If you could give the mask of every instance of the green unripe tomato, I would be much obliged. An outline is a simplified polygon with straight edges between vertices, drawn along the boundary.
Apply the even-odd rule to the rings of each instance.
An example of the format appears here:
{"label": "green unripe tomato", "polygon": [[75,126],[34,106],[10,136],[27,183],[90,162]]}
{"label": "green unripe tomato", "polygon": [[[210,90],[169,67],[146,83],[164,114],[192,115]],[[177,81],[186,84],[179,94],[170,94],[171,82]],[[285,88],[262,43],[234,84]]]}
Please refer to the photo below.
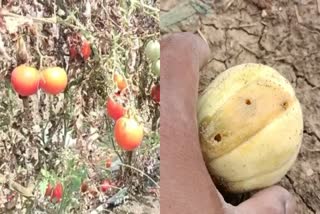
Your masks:
{"label": "green unripe tomato", "polygon": [[159,76],[160,74],[160,60],[156,60],[158,61],[153,62],[152,67],[152,71],[154,75]]}
{"label": "green unripe tomato", "polygon": [[154,62],[160,58],[160,45],[158,41],[152,40],[148,42],[145,48],[145,53],[146,57],[152,61],[153,62]]}

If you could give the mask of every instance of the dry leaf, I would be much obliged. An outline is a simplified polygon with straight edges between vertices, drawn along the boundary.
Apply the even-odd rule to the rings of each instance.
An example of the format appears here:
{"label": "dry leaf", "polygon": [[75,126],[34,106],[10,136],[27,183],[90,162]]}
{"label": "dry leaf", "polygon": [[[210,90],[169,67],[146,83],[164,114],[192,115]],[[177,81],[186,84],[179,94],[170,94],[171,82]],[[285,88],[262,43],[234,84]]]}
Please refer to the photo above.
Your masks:
{"label": "dry leaf", "polygon": [[20,37],[17,42],[17,51],[16,55],[18,64],[23,64],[27,62],[28,60],[28,54],[25,42],[23,38],[24,37]]}

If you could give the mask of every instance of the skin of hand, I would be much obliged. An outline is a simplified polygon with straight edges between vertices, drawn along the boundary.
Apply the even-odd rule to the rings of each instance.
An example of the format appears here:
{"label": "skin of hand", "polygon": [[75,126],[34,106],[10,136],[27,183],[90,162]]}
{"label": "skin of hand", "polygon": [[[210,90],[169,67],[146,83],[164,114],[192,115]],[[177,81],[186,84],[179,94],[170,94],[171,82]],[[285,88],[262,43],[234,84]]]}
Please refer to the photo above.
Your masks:
{"label": "skin of hand", "polygon": [[293,214],[295,209],[295,203],[290,193],[280,186],[275,186],[267,188],[259,192],[249,199],[237,206],[233,206],[225,202],[213,183],[205,165],[200,148],[197,123],[196,106],[198,95],[199,73],[200,68],[207,62],[209,55],[209,49],[206,43],[199,37],[191,33],[177,33],[164,37],[161,41],[161,105],[160,109],[161,117],[161,126],[160,131],[161,147],[161,197],[160,201],[161,207],[161,213],[168,214],[175,213],[194,214],[198,213],[207,214]]}

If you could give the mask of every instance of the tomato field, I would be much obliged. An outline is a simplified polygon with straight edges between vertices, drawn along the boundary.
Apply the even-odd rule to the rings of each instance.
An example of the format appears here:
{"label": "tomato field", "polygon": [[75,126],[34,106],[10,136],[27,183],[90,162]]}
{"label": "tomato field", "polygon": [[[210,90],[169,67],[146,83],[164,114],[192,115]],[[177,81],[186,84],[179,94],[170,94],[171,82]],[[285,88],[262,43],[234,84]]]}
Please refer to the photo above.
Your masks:
{"label": "tomato field", "polygon": [[[219,74],[234,66],[246,63],[258,63],[271,66],[282,74],[292,85],[302,108],[304,124],[303,135],[300,152],[293,166],[288,173],[284,176],[279,184],[289,191],[296,201],[296,214],[309,214],[320,213],[320,161],[319,157],[320,145],[320,113],[319,109],[320,97],[320,59],[319,44],[320,38],[319,1],[291,1],[287,0],[275,1],[258,1],[254,0],[236,1],[213,1],[198,1],[200,6],[196,7],[185,0],[161,0],[161,11],[168,17],[176,17],[166,20],[160,15],[162,34],[177,32],[198,32],[208,42],[210,49],[209,63],[203,68],[200,75],[199,94],[203,92]],[[247,194],[225,194],[225,199],[235,205],[250,197],[253,193]],[[184,11],[178,4],[184,5]],[[204,13],[200,14],[195,12],[197,10]],[[201,4],[207,2],[208,6]]]}
{"label": "tomato field", "polygon": [[32,1],[2,0],[0,4],[0,187],[0,213],[143,213],[159,213],[160,147],[159,129],[160,123],[160,85],[159,2],[147,1],[81,0]]}

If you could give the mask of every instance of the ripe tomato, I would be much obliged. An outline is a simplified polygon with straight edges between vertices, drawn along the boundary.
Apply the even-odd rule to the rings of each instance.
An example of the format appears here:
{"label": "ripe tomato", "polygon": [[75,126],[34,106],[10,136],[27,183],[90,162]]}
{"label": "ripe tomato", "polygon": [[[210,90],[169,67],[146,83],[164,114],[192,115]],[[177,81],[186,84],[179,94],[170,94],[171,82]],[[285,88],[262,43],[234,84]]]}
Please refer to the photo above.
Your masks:
{"label": "ripe tomato", "polygon": [[59,93],[63,92],[67,85],[67,81],[68,81],[66,72],[65,71],[65,70],[59,67],[52,67],[45,69],[41,74],[40,87],[47,93],[55,95]]}
{"label": "ripe tomato", "polygon": [[126,113],[126,110],[121,103],[117,102],[114,98],[110,97],[109,97],[107,101],[106,110],[106,111],[109,116],[115,120],[117,120],[121,117]]}
{"label": "ripe tomato", "polygon": [[152,71],[154,75],[159,76],[160,72],[160,60],[157,60],[157,61],[153,63],[152,67]]}
{"label": "ripe tomato", "polygon": [[158,103],[160,102],[160,84],[156,84],[158,85],[154,85],[151,90],[151,96],[154,101]]}
{"label": "ripe tomato", "polygon": [[45,193],[45,196],[51,196],[52,190],[53,190],[51,185],[50,182],[47,186]]}
{"label": "ripe tomato", "polygon": [[116,83],[119,90],[122,90],[127,87],[127,85],[126,81],[123,76],[118,73],[115,73],[114,76],[114,82]]}
{"label": "ripe tomato", "polygon": [[106,168],[110,168],[112,164],[112,160],[111,159],[107,159],[106,162]]}
{"label": "ripe tomato", "polygon": [[40,72],[36,69],[25,65],[20,65],[14,69],[11,75],[11,83],[13,88],[16,92],[22,96],[28,96],[32,95],[36,93],[39,87],[40,76]]}
{"label": "ripe tomato", "polygon": [[82,43],[81,48],[81,53],[84,60],[86,60],[90,57],[91,53],[91,49],[90,44],[88,41],[84,40]]}
{"label": "ripe tomato", "polygon": [[51,197],[51,202],[60,202],[61,199],[63,195],[63,187],[61,183],[59,183],[61,182],[57,183],[55,187],[53,189]]}
{"label": "ripe tomato", "polygon": [[76,58],[78,53],[77,54],[77,49],[75,45],[71,45],[69,48],[69,53],[70,59],[75,59]]}
{"label": "ripe tomato", "polygon": [[158,41],[157,41],[152,40],[148,42],[145,48],[145,54],[147,57],[148,58],[153,62],[154,62],[160,58],[160,45]]}
{"label": "ripe tomato", "polygon": [[110,187],[111,184],[110,181],[106,179],[107,180],[103,180],[101,184],[101,188],[100,188],[102,192],[105,192],[110,189],[111,185]]}
{"label": "ripe tomato", "polygon": [[138,124],[135,120],[130,118],[123,117],[119,119],[118,119],[115,125],[114,129],[114,133],[116,141],[121,148],[127,151],[131,151],[138,147],[141,143],[143,138],[143,126]]}
{"label": "ripe tomato", "polygon": [[84,181],[81,185],[81,192],[86,192],[88,189],[88,184],[85,182]]}

